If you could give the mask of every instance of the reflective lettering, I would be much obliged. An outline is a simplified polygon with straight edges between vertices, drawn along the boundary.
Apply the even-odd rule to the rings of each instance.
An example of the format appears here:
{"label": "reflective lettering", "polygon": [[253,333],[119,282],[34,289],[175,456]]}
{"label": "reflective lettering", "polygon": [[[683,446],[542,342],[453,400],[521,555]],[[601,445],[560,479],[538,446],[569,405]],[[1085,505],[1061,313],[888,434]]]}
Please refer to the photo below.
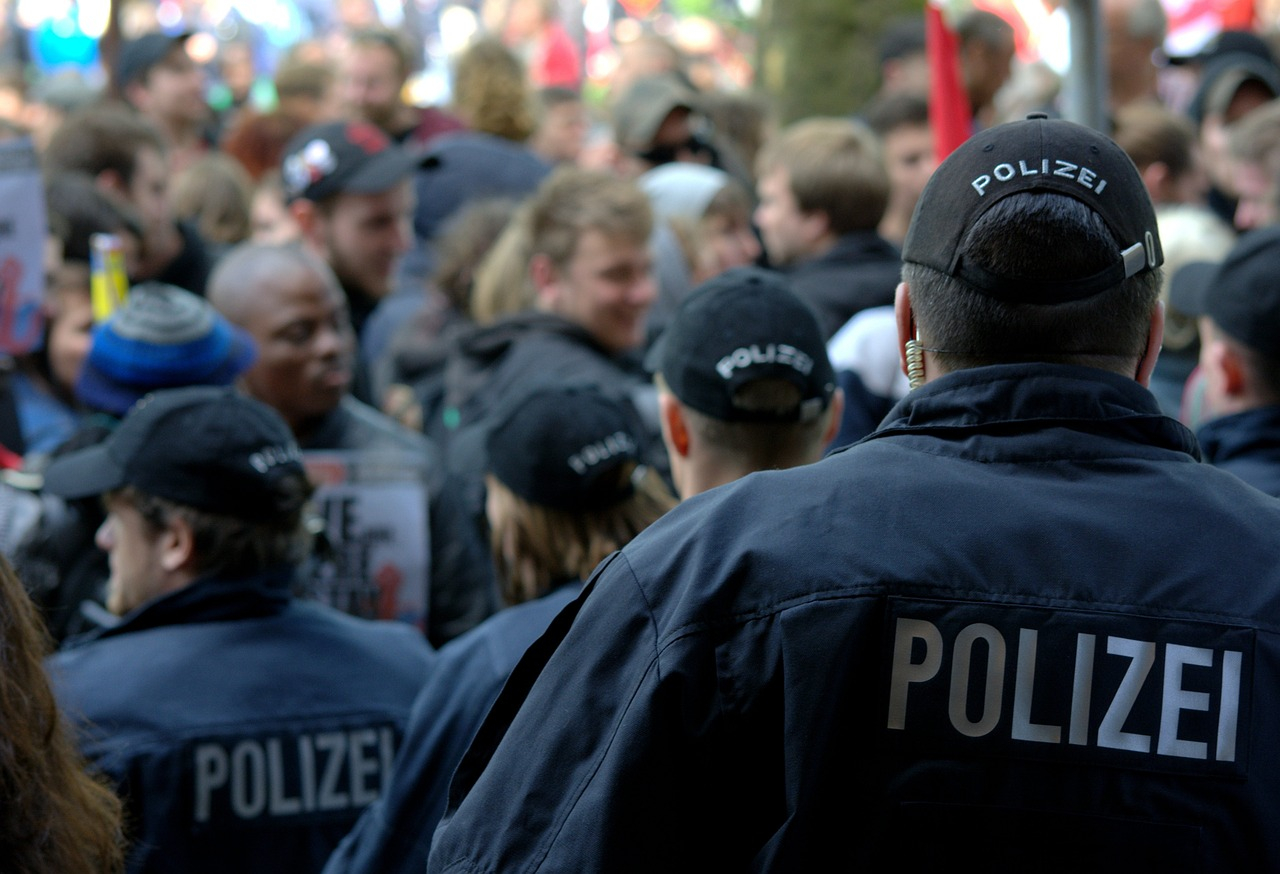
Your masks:
{"label": "reflective lettering", "polygon": [[1060,742],[1061,730],[1059,726],[1035,724],[1030,721],[1035,677],[1035,664],[1038,640],[1038,633],[1035,629],[1020,629],[1014,699],[1012,735],[1013,739],[1055,744]]}
{"label": "reflective lettering", "polygon": [[328,755],[320,786],[318,805],[318,810],[336,810],[345,809],[349,803],[348,795],[337,791],[338,781],[341,774],[347,745],[347,736],[339,731],[315,735],[315,746],[317,751]]}
{"label": "reflective lettering", "polygon": [[[1001,742],[1112,750],[1169,760],[1234,763],[1239,753],[1240,711],[1248,691],[1243,651],[1214,647],[1210,641],[1248,638],[1186,624],[1186,639],[1206,642],[1202,646],[1063,630],[1063,622],[1044,627],[1000,627],[984,622],[939,622],[898,615],[892,621],[886,728],[897,731],[918,730],[938,738],[940,730],[973,741],[987,737]],[[961,606],[962,615],[978,617],[996,612]],[[1055,714],[1056,722],[1034,721],[1035,714]],[[1151,622],[1153,633],[1161,633],[1161,626]]]}
{"label": "reflective lettering", "polygon": [[1020,175],[1024,176],[1035,175],[1039,175],[1040,171],[1028,168],[1025,160],[1020,160],[1019,163]]}
{"label": "reflective lettering", "polygon": [[295,814],[301,811],[302,805],[300,796],[291,798],[286,795],[284,765],[281,739],[273,738],[266,741],[266,751],[269,776],[270,798],[269,808],[271,815],[276,816]]}
{"label": "reflective lettering", "polygon": [[1098,730],[1097,745],[1102,747],[1146,753],[1150,750],[1150,736],[1125,732],[1122,728],[1155,661],[1156,647],[1153,642],[1131,640],[1126,638],[1112,637],[1108,639],[1107,650],[1109,654],[1127,656],[1132,660]]}
{"label": "reflective lettering", "polygon": [[283,736],[241,740],[234,743],[203,742],[192,750],[195,792],[193,817],[198,824],[230,815],[240,819],[281,818],[319,812],[362,809],[376,799],[386,785],[395,755],[395,731],[390,726],[296,736]]}
{"label": "reflective lettering", "polygon": [[352,732],[350,739],[349,772],[351,800],[353,805],[366,806],[378,798],[379,788],[370,789],[366,787],[366,779],[371,775],[376,775],[379,770],[378,758],[365,758],[365,747],[376,746],[378,738],[373,728]]}
{"label": "reflective lettering", "polygon": [[1080,183],[1086,187],[1091,188],[1093,187],[1092,183],[1096,178],[1096,173],[1085,167],[1081,167],[1077,178]]}
{"label": "reflective lettering", "polygon": [[380,742],[379,746],[381,769],[381,782],[379,793],[386,790],[390,779],[395,752],[393,735],[390,730],[383,729],[379,733]]}
{"label": "reflective lettering", "polygon": [[299,756],[300,790],[304,812],[313,812],[316,808],[316,785],[314,752],[311,737],[305,735],[299,738]]}
{"label": "reflective lettering", "polygon": [[1183,688],[1183,669],[1186,664],[1207,667],[1213,666],[1214,652],[1208,649],[1170,644],[1165,651],[1161,720],[1158,741],[1158,750],[1161,754],[1200,759],[1207,759],[1208,743],[1179,739],[1178,727],[1181,710],[1209,711],[1210,697],[1207,692],[1189,691]]}
{"label": "reflective lettering", "polygon": [[[943,643],[941,634],[932,623],[922,620],[899,618],[896,624],[895,640],[890,684],[888,728],[900,730],[905,728],[908,688],[911,683],[921,683],[933,679],[941,666]],[[915,640],[920,640],[925,644],[923,658],[919,663],[910,661]]]}
{"label": "reflective lettering", "polygon": [[1016,174],[1015,168],[1011,164],[1003,163],[996,166],[993,171],[994,176],[998,181],[1005,182],[1013,178]]}
{"label": "reflective lettering", "polygon": [[197,822],[209,822],[213,790],[225,785],[230,774],[227,753],[219,744],[200,744],[195,751],[195,818]]}
{"label": "reflective lettering", "polygon": [[[1005,658],[1005,640],[994,627],[980,622],[966,627],[957,635],[952,672],[949,713],[952,724],[960,733],[970,737],[978,737],[988,734],[998,723],[1001,713]],[[977,640],[985,640],[988,652],[982,715],[976,722],[969,721],[967,713],[968,693],[973,646]]]}
{"label": "reflective lettering", "polygon": [[1222,686],[1216,750],[1216,760],[1221,761],[1235,761],[1239,702],[1242,652],[1227,650],[1224,654],[1222,673]]}
{"label": "reflective lettering", "polygon": [[1070,179],[1074,179],[1079,165],[1061,160],[1054,160],[1056,167],[1053,172],[1054,176],[1066,178]]}
{"label": "reflective lettering", "polygon": [[1069,743],[1075,745],[1086,745],[1089,740],[1089,725],[1093,684],[1092,682],[1096,635],[1080,633],[1077,637],[1077,647],[1073,680]]}
{"label": "reflective lettering", "polygon": [[267,801],[267,787],[265,757],[261,746],[255,742],[246,740],[239,743],[231,753],[231,762],[232,772],[231,799],[232,807],[237,816],[246,819],[257,817],[265,809]]}
{"label": "reflective lettering", "polygon": [[979,196],[984,196],[986,188],[989,186],[992,180],[990,176],[984,174],[974,179],[971,183],[972,187],[978,192]]}

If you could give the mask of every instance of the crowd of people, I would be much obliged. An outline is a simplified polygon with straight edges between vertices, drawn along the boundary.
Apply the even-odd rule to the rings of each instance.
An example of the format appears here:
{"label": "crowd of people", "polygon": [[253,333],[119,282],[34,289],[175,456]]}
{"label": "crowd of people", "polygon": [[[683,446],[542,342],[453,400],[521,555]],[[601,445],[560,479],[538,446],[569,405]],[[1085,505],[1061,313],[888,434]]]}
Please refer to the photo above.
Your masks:
{"label": "crowd of people", "polygon": [[[455,58],[450,101],[417,106],[407,88],[417,49],[399,31],[370,25],[288,51],[273,74],[275,108],[237,101],[215,114],[187,33],[139,33],[115,46],[106,90],[4,122],[4,138],[30,137],[40,161],[48,226],[43,342],[0,369],[0,718],[8,742],[0,750],[0,856],[31,872],[651,870],[802,870],[842,863],[916,870],[969,858],[995,870],[1236,870],[1280,864],[1270,825],[1280,682],[1275,676],[1280,494],[1280,70],[1265,34],[1226,30],[1191,57],[1167,57],[1160,0],[1105,0],[1111,129],[1100,133],[1062,119],[1055,73],[1021,56],[1020,31],[994,13],[973,10],[955,23],[972,136],[949,157],[935,154],[923,20],[893,22],[880,39],[881,90],[843,115],[783,123],[763,96],[708,87],[667,39],[647,32],[626,45],[602,103],[583,92],[581,58],[562,31],[532,55],[502,30],[480,34]],[[106,313],[93,289],[104,239],[117,242],[130,288]],[[556,5],[527,3],[544,35]]]}

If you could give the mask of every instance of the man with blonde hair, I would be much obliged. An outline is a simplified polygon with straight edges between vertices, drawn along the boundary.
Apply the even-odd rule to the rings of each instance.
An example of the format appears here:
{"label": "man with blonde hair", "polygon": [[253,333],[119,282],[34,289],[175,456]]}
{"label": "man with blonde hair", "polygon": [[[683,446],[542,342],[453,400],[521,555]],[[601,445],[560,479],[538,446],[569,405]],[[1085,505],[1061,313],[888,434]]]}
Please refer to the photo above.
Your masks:
{"label": "man with blonde hair", "polygon": [[838,118],[813,118],[791,125],[765,144],[757,163],[759,205],[754,216],[772,266],[788,270],[794,291],[815,310],[827,339],[862,308],[891,304],[901,265],[899,251],[876,231],[888,204],[889,182],[876,137],[863,124]]}
{"label": "man with blonde hair", "polygon": [[450,468],[464,483],[467,507],[479,526],[483,524],[487,434],[502,411],[548,380],[567,379],[596,386],[604,395],[622,402],[642,419],[647,442],[641,454],[661,471],[667,468],[657,420],[656,394],[643,369],[639,354],[646,337],[646,318],[657,293],[648,244],[653,222],[648,199],[633,182],[600,172],[563,167],[544,180],[513,227],[533,296],[532,308],[482,326],[458,338],[439,371],[428,375],[415,386],[423,410],[425,431],[444,445]]}

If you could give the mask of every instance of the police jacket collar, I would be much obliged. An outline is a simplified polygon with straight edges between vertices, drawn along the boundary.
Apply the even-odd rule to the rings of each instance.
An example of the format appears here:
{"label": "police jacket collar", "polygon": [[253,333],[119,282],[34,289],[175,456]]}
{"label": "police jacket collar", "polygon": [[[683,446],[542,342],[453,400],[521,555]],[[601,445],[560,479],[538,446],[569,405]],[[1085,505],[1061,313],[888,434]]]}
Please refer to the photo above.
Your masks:
{"label": "police jacket collar", "polygon": [[68,645],[78,645],[100,639],[164,626],[261,618],[280,613],[291,600],[290,585],[293,575],[292,566],[284,566],[252,576],[234,579],[202,578],[179,590],[149,601],[127,614],[114,626],[96,630],[72,641]]}
{"label": "police jacket collar", "polygon": [[1198,429],[1197,435],[1206,462],[1230,472],[1256,488],[1274,496],[1280,496],[1280,405],[1272,405],[1224,416],[1207,422]]}
{"label": "police jacket collar", "polygon": [[1215,465],[1241,457],[1265,453],[1280,461],[1280,404],[1246,411],[1213,419],[1200,427],[1197,434],[1206,461]]}
{"label": "police jacket collar", "polygon": [[[1024,436],[1017,446],[1019,459],[1044,460],[1065,455],[1104,457],[1120,451],[1118,444],[1126,445],[1124,452],[1185,453],[1190,461],[1199,461],[1199,447],[1193,434],[1180,423],[1163,415],[1153,395],[1131,378],[1093,368],[1070,365],[1027,363],[974,368],[947,374],[911,392],[892,409],[878,430],[861,442],[892,436],[918,434],[949,438],[984,457],[975,441],[998,438],[1003,434]],[[1061,438],[1072,432],[1090,436],[1089,440],[1065,441]]]}

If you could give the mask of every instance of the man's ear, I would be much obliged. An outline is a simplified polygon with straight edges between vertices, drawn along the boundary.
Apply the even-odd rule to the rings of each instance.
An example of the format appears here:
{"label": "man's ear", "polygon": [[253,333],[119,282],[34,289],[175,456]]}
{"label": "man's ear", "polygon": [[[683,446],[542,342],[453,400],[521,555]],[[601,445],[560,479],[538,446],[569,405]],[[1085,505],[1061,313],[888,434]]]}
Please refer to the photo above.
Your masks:
{"label": "man's ear", "polygon": [[1172,181],[1172,176],[1166,163],[1159,161],[1153,161],[1141,173],[1141,178],[1153,201],[1158,203],[1168,198],[1170,193],[1166,189]]}
{"label": "man's ear", "polygon": [[844,393],[842,388],[837,387],[834,392],[827,412],[829,419],[825,428],[821,444],[823,453],[834,440],[840,429],[845,401]]}
{"label": "man's ear", "polygon": [[914,315],[911,307],[909,286],[904,282],[900,282],[896,288],[894,306],[898,337],[898,347],[900,355],[900,366],[904,375],[908,375],[906,356],[906,343],[915,337]]}
{"label": "man's ear", "polygon": [[104,169],[94,177],[95,186],[104,193],[127,199],[128,195],[128,188],[123,177],[116,169]]}
{"label": "man's ear", "polygon": [[295,200],[287,206],[287,210],[297,225],[304,241],[309,245],[314,247],[322,244],[324,236],[323,229],[324,217],[314,201],[301,198]]}
{"label": "man's ear", "polygon": [[548,255],[540,253],[532,256],[529,262],[529,275],[531,283],[535,291],[535,297],[540,307],[544,309],[551,309],[558,301],[559,295],[558,280],[558,271]]}
{"label": "man's ear", "polygon": [[145,112],[149,102],[149,93],[145,85],[140,81],[135,79],[124,87],[122,95],[126,102],[135,109],[141,112]]}
{"label": "man's ear", "polygon": [[171,515],[160,535],[160,563],[163,570],[168,573],[175,573],[180,571],[189,570],[194,560],[194,536],[190,524],[178,515]]}
{"label": "man's ear", "polygon": [[1135,378],[1142,386],[1149,387],[1152,374],[1162,346],[1165,316],[1165,305],[1163,301],[1158,301],[1152,313],[1148,336],[1146,349],[1143,356],[1139,361]]}
{"label": "man's ear", "polygon": [[658,394],[659,403],[660,421],[663,438],[670,454],[687,457],[690,446],[689,430],[678,400],[669,392],[663,391]]}
{"label": "man's ear", "polygon": [[1203,360],[1207,363],[1207,377],[1214,382],[1215,387],[1224,398],[1236,398],[1244,394],[1248,383],[1246,366],[1237,349],[1231,344],[1220,339],[1212,339],[1204,350]]}

